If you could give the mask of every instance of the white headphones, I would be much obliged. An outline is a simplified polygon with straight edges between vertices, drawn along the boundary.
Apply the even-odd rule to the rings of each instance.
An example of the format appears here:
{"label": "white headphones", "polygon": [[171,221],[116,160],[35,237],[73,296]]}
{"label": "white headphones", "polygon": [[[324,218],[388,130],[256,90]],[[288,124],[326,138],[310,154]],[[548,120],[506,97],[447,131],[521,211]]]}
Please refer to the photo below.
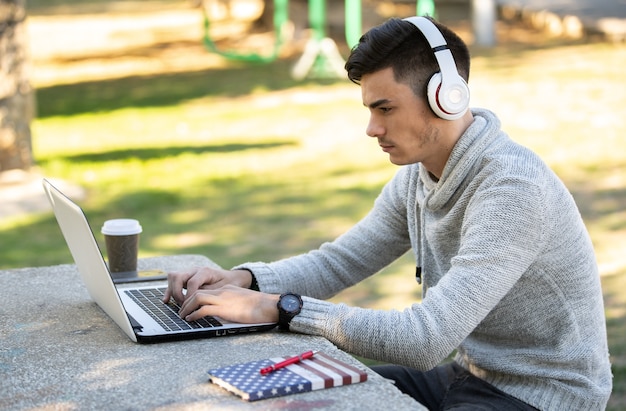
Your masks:
{"label": "white headphones", "polygon": [[459,74],[456,68],[454,59],[445,39],[439,30],[432,21],[424,17],[410,17],[403,20],[413,24],[422,32],[429,44],[433,52],[439,66],[440,72],[434,74],[429,81],[427,88],[427,95],[430,106],[434,113],[442,119],[453,120],[460,118],[467,110],[469,105],[469,89],[466,82]]}

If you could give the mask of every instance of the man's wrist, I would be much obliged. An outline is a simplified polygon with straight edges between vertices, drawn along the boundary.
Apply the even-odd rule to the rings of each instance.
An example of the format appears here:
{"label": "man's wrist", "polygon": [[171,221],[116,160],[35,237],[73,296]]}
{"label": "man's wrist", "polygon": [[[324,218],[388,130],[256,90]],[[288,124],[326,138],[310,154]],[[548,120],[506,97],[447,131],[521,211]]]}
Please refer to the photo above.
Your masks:
{"label": "man's wrist", "polygon": [[246,271],[250,274],[251,278],[251,282],[249,287],[247,288],[254,291],[260,291],[260,289],[256,278],[253,272],[250,270],[246,268],[242,268],[239,270]]}
{"label": "man's wrist", "polygon": [[250,272],[252,279],[249,289],[256,291],[260,291],[260,289],[256,278],[254,274],[255,273]]}

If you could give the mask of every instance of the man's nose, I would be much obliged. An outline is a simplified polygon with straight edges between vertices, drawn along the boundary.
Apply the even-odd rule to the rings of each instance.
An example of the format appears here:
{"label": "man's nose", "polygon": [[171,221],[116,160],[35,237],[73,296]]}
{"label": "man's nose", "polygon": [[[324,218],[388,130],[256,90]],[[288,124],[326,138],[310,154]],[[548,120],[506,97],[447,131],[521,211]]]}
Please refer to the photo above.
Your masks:
{"label": "man's nose", "polygon": [[384,135],[384,129],[381,124],[377,122],[376,122],[371,116],[366,129],[366,134],[370,137],[379,137],[383,135]]}

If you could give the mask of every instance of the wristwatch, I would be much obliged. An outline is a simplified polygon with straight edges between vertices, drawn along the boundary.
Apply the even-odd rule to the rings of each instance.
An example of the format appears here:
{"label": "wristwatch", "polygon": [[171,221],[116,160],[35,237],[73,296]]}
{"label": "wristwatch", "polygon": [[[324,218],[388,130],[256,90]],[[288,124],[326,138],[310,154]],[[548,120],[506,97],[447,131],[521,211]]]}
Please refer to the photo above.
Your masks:
{"label": "wristwatch", "polygon": [[303,301],[300,295],[292,293],[285,293],[280,296],[278,301],[277,306],[279,313],[279,329],[282,330],[288,331],[290,322],[295,316],[299,314],[301,310],[303,305]]}

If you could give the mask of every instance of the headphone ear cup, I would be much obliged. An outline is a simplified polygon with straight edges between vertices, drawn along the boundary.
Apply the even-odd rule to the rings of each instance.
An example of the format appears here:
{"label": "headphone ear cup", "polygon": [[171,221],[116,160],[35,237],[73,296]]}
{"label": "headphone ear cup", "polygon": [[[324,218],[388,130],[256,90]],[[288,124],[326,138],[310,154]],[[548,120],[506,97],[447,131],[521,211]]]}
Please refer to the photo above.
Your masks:
{"label": "headphone ear cup", "polygon": [[459,118],[464,114],[468,107],[469,101],[469,89],[463,79],[459,75],[457,78],[458,81],[451,87],[444,88],[442,84],[442,74],[439,72],[433,75],[429,81],[427,88],[427,94],[430,107],[437,116],[443,119],[450,120],[454,120]]}
{"label": "headphone ear cup", "polygon": [[438,96],[441,85],[442,76],[440,72],[433,75],[430,79],[427,86],[427,93],[428,101],[432,111],[439,117],[444,119],[448,119],[447,116],[448,116],[442,109],[439,104],[439,96]]}

